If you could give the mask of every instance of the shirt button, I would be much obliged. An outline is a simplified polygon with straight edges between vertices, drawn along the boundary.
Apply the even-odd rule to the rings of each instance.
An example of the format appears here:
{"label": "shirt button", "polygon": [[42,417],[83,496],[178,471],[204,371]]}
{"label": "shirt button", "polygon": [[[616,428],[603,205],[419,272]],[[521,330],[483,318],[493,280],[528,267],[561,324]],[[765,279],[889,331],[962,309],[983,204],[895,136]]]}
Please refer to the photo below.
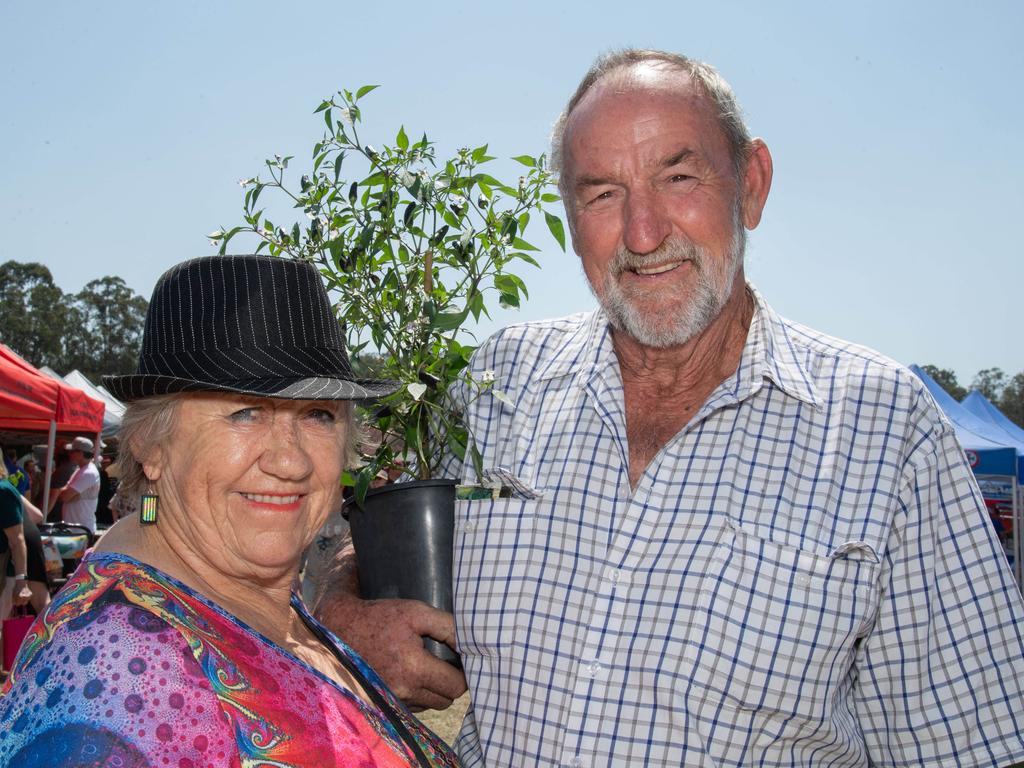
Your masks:
{"label": "shirt button", "polygon": [[574,756],[569,762],[565,764],[566,768],[585,768],[585,763],[581,756]]}
{"label": "shirt button", "polygon": [[593,678],[597,676],[603,669],[601,663],[595,660],[588,663],[583,666],[583,671],[586,676]]}
{"label": "shirt button", "polygon": [[625,585],[629,583],[630,579],[630,574],[626,571],[613,568],[608,568],[607,577],[613,584],[620,585]]}
{"label": "shirt button", "polygon": [[471,521],[467,521],[463,527],[466,532],[472,532],[475,528],[475,524]]}

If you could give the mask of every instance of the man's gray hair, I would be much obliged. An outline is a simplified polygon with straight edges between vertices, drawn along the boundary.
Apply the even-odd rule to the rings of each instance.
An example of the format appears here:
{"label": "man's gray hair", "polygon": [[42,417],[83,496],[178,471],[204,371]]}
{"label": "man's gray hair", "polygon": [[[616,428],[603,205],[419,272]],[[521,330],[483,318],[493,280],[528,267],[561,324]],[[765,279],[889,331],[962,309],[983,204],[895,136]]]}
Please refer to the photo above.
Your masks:
{"label": "man's gray hair", "polygon": [[677,54],[657,50],[637,49],[627,49],[600,56],[585,75],[552,128],[551,167],[559,173],[559,185],[565,198],[566,191],[562,177],[565,127],[570,115],[589,90],[598,82],[610,74],[636,65],[648,63],[687,73],[702,93],[716,106],[719,124],[726,138],[737,179],[742,176],[750,145],[751,137],[731,87],[712,65]]}

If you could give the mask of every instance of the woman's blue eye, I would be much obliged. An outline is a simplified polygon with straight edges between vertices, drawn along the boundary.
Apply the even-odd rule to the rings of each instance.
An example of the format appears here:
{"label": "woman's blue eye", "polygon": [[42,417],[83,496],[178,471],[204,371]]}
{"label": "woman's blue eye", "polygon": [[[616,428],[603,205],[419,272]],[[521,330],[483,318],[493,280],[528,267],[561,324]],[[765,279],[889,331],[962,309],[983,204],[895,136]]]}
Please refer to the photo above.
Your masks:
{"label": "woman's blue eye", "polygon": [[332,423],[336,420],[336,416],[332,411],[325,409],[312,409],[308,414],[310,418],[323,423]]}
{"label": "woman's blue eye", "polygon": [[238,422],[246,422],[255,420],[259,412],[259,408],[254,407],[237,410],[239,411],[232,412],[229,418],[233,421]]}

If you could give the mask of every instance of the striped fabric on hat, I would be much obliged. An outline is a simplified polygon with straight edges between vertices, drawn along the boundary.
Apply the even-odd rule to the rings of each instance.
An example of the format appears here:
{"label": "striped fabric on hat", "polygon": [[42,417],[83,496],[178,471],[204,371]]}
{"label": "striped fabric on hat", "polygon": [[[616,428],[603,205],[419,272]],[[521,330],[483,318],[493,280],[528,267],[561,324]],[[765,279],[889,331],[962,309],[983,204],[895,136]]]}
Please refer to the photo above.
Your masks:
{"label": "striped fabric on hat", "polygon": [[248,255],[203,257],[184,262],[167,271],[157,283],[149,307],[137,372],[133,375],[104,377],[105,386],[119,399],[129,401],[144,397],[186,391],[227,391],[291,399],[363,400],[383,396],[395,390],[394,382],[355,379],[347,357],[341,332],[319,274],[311,263],[273,257]]}

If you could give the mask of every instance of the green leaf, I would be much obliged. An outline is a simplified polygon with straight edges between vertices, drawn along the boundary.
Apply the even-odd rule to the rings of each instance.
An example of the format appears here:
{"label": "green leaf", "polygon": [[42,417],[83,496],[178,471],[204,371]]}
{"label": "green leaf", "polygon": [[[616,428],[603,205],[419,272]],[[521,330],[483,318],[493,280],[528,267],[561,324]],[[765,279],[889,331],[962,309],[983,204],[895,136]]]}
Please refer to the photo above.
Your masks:
{"label": "green leaf", "polygon": [[321,112],[331,107],[331,101],[323,101],[317,108],[314,112],[314,114]]}
{"label": "green leaf", "polygon": [[561,200],[561,196],[551,193],[545,193],[541,195],[541,201],[550,203],[557,202]]}
{"label": "green leaf", "polygon": [[518,226],[516,219],[510,216],[502,223],[501,233],[502,237],[508,237],[511,241],[515,238]]}
{"label": "green leaf", "polygon": [[291,233],[291,237],[292,241],[295,245],[298,245],[300,241],[300,228],[298,223],[296,222],[293,226]]}
{"label": "green leaf", "polygon": [[552,234],[564,252],[566,249],[564,226],[560,218],[546,211],[544,212],[547,225]]}
{"label": "green leaf", "polygon": [[534,266],[535,267],[540,268],[540,264],[531,256],[526,253],[520,252],[515,252],[510,254],[510,258],[518,258]]}
{"label": "green leaf", "polygon": [[509,396],[500,390],[493,388],[489,390],[493,396],[501,402],[509,406],[514,410],[516,406]]}
{"label": "green leaf", "polygon": [[446,442],[453,455],[460,460],[464,460],[467,447],[468,438],[468,434],[464,428],[453,428],[448,431]]}
{"label": "green leaf", "polygon": [[520,306],[520,301],[518,295],[509,293],[501,293],[499,296],[499,306],[504,309],[518,309]]}
{"label": "green leaf", "polygon": [[534,157],[527,155],[522,155],[510,158],[524,165],[531,168],[536,167],[536,161]]}
{"label": "green leaf", "polygon": [[518,250],[527,251],[539,251],[540,249],[520,238],[515,238],[512,242],[512,246]]}
{"label": "green leaf", "polygon": [[482,482],[484,474],[483,463],[483,458],[474,441],[470,440],[469,447],[477,480]]}
{"label": "green leaf", "polygon": [[357,99],[361,98],[369,93],[379,87],[379,85],[364,85],[357,90],[355,97]]}
{"label": "green leaf", "polygon": [[396,143],[399,148],[404,151],[408,149],[409,144],[409,140],[404,130],[404,126],[401,126],[399,131],[396,137]]}
{"label": "green leaf", "polygon": [[365,503],[365,498],[375,475],[372,467],[368,466],[361,469],[356,478],[354,489],[354,495],[357,504],[361,505]]}
{"label": "green leaf", "polygon": [[468,307],[460,312],[454,312],[438,313],[432,320],[431,325],[438,329],[447,331],[459,329],[465,321],[469,312]]}

